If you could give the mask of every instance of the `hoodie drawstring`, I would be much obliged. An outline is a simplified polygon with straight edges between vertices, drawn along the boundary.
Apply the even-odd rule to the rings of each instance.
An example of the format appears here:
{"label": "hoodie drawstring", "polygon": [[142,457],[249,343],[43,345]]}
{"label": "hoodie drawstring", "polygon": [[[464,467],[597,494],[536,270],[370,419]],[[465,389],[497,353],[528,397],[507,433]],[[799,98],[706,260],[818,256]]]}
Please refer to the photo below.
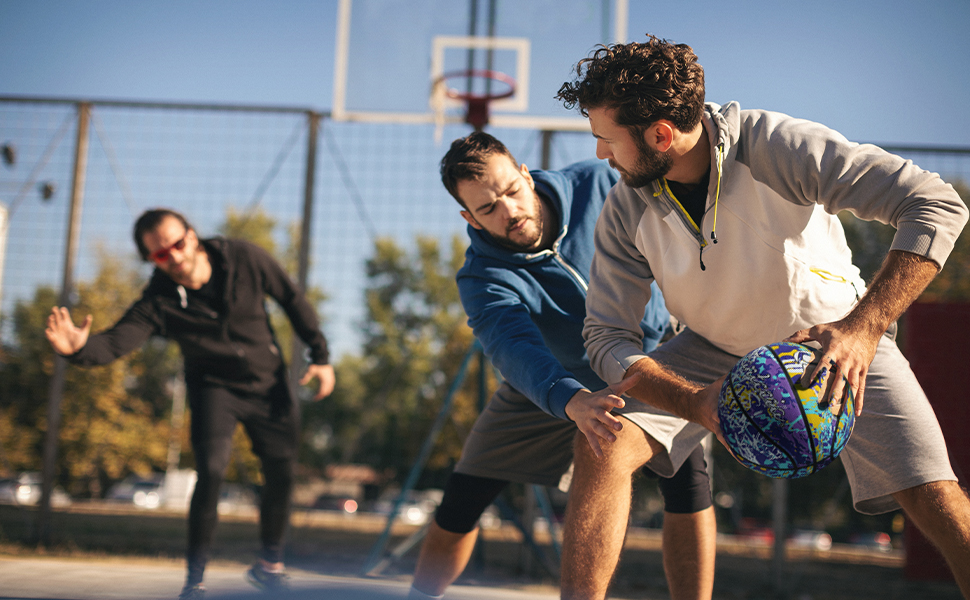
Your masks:
{"label": "hoodie drawstring", "polygon": [[[718,240],[716,234],[717,214],[721,181],[722,169],[724,156],[723,147],[723,141],[716,146],[717,174],[713,222],[711,236],[712,243],[717,244]],[[699,254],[700,267],[702,271],[706,270],[702,257],[704,244],[700,246]]]}
{"label": "hoodie drawstring", "polygon": [[718,240],[716,236],[716,230],[718,203],[721,184],[722,169],[724,157],[724,145],[721,141],[716,147],[717,173],[717,179],[714,210],[714,218],[711,235],[711,239],[714,244],[718,243]]}
{"label": "hoodie drawstring", "polygon": [[[717,167],[717,177],[715,194],[714,213],[711,235],[710,235],[712,243],[717,244],[719,240],[716,235],[716,226],[724,156],[724,143],[720,142],[715,148]],[[686,216],[686,211],[670,190],[665,180],[660,180],[659,187],[652,193],[655,198],[661,196],[664,190],[668,192]],[[706,271],[706,267],[703,261],[703,250],[707,244],[704,240],[699,225],[694,224],[700,234],[699,255],[699,263],[702,271]],[[693,224],[693,219],[689,221]]]}

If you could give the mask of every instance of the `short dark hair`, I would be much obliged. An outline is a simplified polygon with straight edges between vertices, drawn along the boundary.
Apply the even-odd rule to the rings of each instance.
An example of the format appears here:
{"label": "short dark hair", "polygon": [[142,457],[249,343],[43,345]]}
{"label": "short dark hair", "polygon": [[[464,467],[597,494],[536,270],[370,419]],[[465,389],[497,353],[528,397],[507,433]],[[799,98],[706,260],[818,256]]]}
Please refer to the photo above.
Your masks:
{"label": "short dark hair", "polygon": [[165,218],[172,217],[178,220],[184,227],[188,231],[193,229],[184,216],[174,210],[163,208],[156,208],[145,211],[137,220],[135,224],[133,233],[134,239],[140,253],[142,260],[148,261],[149,252],[144,242],[143,237],[148,233],[156,229]]}
{"label": "short dark hair", "polygon": [[614,119],[618,125],[641,130],[661,119],[669,120],[679,130],[685,132],[694,130],[703,115],[705,95],[704,71],[691,47],[684,44],[676,44],[649,35],[647,42],[601,46],[575,66],[577,79],[563,84],[556,97],[569,109],[577,107],[584,116],[588,116],[588,109],[604,108],[615,109]]}
{"label": "short dark hair", "polygon": [[457,186],[461,181],[472,180],[479,181],[485,176],[488,159],[493,155],[498,154],[507,156],[517,168],[519,164],[504,144],[496,138],[485,132],[474,132],[468,136],[454,140],[449,149],[440,162],[440,171],[442,182],[446,189],[463,207],[468,208],[458,194]]}

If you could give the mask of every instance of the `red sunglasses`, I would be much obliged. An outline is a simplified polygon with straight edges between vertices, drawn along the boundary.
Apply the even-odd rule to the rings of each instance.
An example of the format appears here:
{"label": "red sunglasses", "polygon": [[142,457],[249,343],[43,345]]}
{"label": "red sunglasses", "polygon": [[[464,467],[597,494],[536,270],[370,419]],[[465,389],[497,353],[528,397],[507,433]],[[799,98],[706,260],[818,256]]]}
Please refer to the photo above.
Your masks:
{"label": "red sunglasses", "polygon": [[153,262],[160,264],[167,262],[171,257],[171,251],[176,250],[180,251],[185,247],[186,239],[188,233],[187,231],[185,236],[178,240],[170,246],[161,248],[149,254],[148,259]]}

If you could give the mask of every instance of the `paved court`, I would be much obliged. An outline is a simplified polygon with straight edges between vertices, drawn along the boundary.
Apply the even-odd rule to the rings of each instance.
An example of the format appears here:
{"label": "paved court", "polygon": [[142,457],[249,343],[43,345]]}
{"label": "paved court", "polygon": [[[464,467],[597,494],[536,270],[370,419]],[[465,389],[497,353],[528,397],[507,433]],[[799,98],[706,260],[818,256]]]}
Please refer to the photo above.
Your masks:
{"label": "paved court", "polygon": [[[141,558],[128,562],[116,559],[99,560],[54,558],[4,558],[0,559],[0,600],[25,599],[66,600],[134,599],[145,600],[171,600],[176,598],[184,581],[184,566],[177,561],[161,561],[154,563]],[[291,573],[293,592],[284,597],[294,600],[317,598],[332,600],[388,600],[405,598],[408,590],[407,582],[320,575],[293,569]],[[245,566],[227,566],[213,565],[206,570],[207,599],[256,599],[269,597],[251,587],[244,579]],[[456,600],[500,600],[557,599],[559,594],[532,590],[523,591],[463,586],[452,586],[445,597]]]}

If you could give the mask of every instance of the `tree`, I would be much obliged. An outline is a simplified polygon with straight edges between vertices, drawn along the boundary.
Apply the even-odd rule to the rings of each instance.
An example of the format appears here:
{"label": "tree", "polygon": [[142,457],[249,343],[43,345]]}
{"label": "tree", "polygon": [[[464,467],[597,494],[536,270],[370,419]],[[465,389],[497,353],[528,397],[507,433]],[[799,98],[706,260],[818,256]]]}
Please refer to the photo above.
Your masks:
{"label": "tree", "polygon": [[[863,277],[867,282],[871,280],[881,265],[891,245],[896,229],[888,225],[873,221],[863,221],[844,211],[839,216],[846,232],[847,241],[853,255],[853,262],[859,267]],[[924,302],[970,301],[970,279],[965,274],[970,271],[970,228],[965,228],[958,240],[942,271],[933,281],[919,299]],[[970,203],[970,186],[965,182],[958,180],[953,185],[965,203]]]}
{"label": "tree", "polygon": [[[952,302],[957,301],[966,302],[970,301],[970,277],[966,274],[970,273],[970,227],[966,227],[958,239],[953,250],[939,275],[934,279],[920,298],[921,302]],[[966,204],[970,204],[970,185],[963,181],[958,181],[952,184]]]}
{"label": "tree", "polygon": [[[473,338],[458,297],[455,275],[463,262],[464,243],[456,237],[452,239],[450,255],[444,256],[434,238],[418,237],[414,257],[388,238],[375,243],[375,254],[365,265],[369,282],[365,292],[367,315],[362,325],[365,336],[362,357],[346,356],[338,366],[338,389],[330,400],[307,408],[305,416],[309,432],[330,432],[332,442],[324,460],[363,463],[403,478],[413,464]],[[458,459],[464,438],[477,415],[476,363],[469,371],[461,390],[455,397],[451,417],[452,427],[445,429],[428,464],[427,480],[440,481],[441,474]]]}
{"label": "tree", "polygon": [[277,248],[273,233],[279,221],[271,216],[261,207],[245,212],[240,212],[230,206],[227,210],[224,223],[219,227],[220,234],[227,238],[246,240],[259,246],[272,255],[277,255]]}
{"label": "tree", "polygon": [[[170,381],[177,366],[176,357],[165,346],[151,346],[146,350],[138,350],[107,366],[88,369],[68,368],[62,402],[62,423],[59,433],[58,472],[60,481],[75,495],[100,496],[108,483],[132,472],[144,474],[165,467],[169,427],[165,419],[171,399],[148,381]],[[53,371],[54,355],[43,333],[46,316],[57,301],[57,294],[51,288],[39,288],[32,302],[18,303],[14,312],[14,345],[6,350],[7,361],[2,365],[3,390],[0,413],[10,419],[1,429],[11,430],[11,437],[1,439],[12,470],[34,470],[40,467],[40,432],[46,429],[46,411],[49,380]],[[99,269],[94,279],[77,285],[79,301],[72,312],[78,320],[88,313],[94,317],[95,328],[110,326],[135,299],[143,282],[137,271],[104,252],[99,252]],[[24,453],[24,440],[31,440],[31,452]],[[18,440],[11,449],[8,440]]]}

